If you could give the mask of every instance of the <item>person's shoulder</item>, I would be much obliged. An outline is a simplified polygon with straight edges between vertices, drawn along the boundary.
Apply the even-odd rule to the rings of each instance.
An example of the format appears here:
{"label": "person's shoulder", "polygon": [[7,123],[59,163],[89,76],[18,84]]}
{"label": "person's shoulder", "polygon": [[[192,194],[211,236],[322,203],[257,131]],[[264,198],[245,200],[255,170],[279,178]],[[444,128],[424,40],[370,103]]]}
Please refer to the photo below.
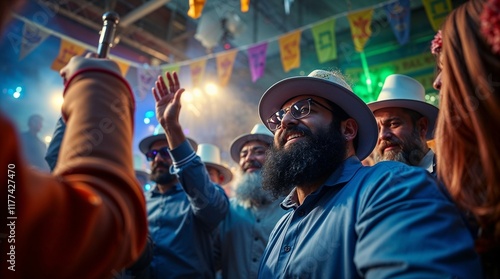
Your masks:
{"label": "person's shoulder", "polygon": [[363,168],[369,172],[382,172],[395,173],[407,171],[414,172],[426,172],[426,170],[420,167],[412,166],[406,164],[401,162],[395,161],[382,161],[368,167]]}

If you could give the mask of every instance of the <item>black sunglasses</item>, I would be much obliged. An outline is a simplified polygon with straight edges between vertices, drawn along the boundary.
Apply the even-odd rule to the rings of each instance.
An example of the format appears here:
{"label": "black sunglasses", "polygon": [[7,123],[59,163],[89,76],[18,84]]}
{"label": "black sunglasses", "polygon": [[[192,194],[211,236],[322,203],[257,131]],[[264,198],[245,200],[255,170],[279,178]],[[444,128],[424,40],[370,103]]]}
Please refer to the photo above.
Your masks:
{"label": "black sunglasses", "polygon": [[160,149],[159,150],[153,149],[149,151],[145,154],[147,159],[147,161],[153,161],[159,153],[163,158],[169,159],[170,157],[169,151],[168,147],[164,147]]}

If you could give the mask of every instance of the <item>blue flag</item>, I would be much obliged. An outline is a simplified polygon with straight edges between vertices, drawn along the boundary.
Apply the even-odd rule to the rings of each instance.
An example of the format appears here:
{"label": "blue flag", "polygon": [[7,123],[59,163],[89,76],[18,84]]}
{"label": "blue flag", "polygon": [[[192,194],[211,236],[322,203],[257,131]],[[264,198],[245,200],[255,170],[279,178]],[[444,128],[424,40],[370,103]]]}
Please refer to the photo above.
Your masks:
{"label": "blue flag", "polygon": [[410,24],[410,0],[399,0],[385,5],[384,9],[386,13],[388,20],[395,35],[400,45],[403,45],[409,42]]}

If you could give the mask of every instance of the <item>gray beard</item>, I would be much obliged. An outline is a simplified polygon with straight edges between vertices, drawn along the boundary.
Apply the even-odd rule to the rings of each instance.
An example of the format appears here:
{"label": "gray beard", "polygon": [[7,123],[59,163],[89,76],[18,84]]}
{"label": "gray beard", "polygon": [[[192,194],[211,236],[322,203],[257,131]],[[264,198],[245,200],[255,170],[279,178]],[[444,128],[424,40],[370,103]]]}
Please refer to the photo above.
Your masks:
{"label": "gray beard", "polygon": [[382,161],[397,161],[412,166],[418,166],[423,157],[425,156],[426,152],[424,152],[425,146],[419,136],[417,128],[416,130],[415,128],[410,136],[397,141],[400,146],[402,146],[402,149],[397,151],[386,151],[383,155],[378,152],[374,152],[374,160],[376,163]]}
{"label": "gray beard", "polygon": [[265,191],[262,187],[262,177],[260,171],[249,173],[243,173],[238,181],[237,186],[235,193],[235,197],[238,203],[246,208],[253,207],[259,207],[263,205],[269,204],[274,201],[272,196],[269,192]]}

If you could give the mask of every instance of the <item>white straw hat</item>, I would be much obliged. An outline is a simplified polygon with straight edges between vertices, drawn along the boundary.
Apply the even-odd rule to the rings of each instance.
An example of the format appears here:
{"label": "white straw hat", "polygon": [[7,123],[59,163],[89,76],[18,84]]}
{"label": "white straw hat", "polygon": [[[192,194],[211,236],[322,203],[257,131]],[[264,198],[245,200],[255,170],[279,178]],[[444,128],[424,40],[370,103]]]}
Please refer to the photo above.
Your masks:
{"label": "white straw hat", "polygon": [[425,101],[425,89],[418,81],[408,76],[397,74],[387,76],[381,91],[376,101],[369,103],[368,106],[373,112],[380,109],[393,107],[410,109],[415,111],[428,118],[429,122],[426,138],[428,139],[432,139],[436,120],[439,111],[437,107]]}
{"label": "white straw hat", "polygon": [[212,167],[218,170],[222,174],[223,178],[221,185],[226,184],[231,181],[233,176],[231,170],[227,167],[221,162],[220,154],[220,150],[217,146],[210,144],[203,143],[198,145],[197,154],[199,156],[206,166]]}

